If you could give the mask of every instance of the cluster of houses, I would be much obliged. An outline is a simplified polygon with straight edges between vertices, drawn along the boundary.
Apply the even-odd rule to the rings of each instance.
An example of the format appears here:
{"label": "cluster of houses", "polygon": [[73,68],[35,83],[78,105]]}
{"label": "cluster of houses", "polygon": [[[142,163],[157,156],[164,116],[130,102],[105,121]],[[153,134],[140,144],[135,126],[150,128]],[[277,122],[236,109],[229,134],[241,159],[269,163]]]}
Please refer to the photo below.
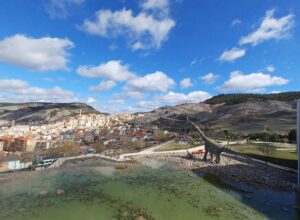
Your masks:
{"label": "cluster of houses", "polygon": [[162,131],[153,126],[146,127],[144,126],[133,126],[127,123],[134,116],[128,115],[115,116],[97,115],[92,114],[90,115],[80,115],[66,120],[53,123],[33,126],[19,125],[15,125],[8,128],[0,127],[0,172],[8,170],[20,169],[28,167],[30,161],[23,161],[20,157],[20,152],[24,153],[25,152],[34,154],[42,152],[50,148],[56,148],[66,141],[72,141],[82,146],[88,146],[94,143],[100,143],[103,145],[126,146],[130,143],[140,140],[147,142],[153,141],[154,137],[163,135],[164,136],[171,135],[173,134],[166,131]]}

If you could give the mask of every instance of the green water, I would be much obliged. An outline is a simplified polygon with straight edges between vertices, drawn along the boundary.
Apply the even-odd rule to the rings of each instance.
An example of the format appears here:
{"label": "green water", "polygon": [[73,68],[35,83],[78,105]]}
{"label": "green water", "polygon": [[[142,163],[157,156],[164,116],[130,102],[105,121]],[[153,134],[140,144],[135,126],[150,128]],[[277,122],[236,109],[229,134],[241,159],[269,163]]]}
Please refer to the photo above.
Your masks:
{"label": "green water", "polygon": [[[180,220],[187,219],[191,220],[196,219],[242,219],[266,219],[266,216],[202,179],[191,172],[185,171],[175,165],[156,162],[147,165],[129,169],[117,170],[112,163],[103,161],[87,161],[74,164],[70,164],[61,169],[49,171],[20,179],[13,179],[7,182],[0,183],[0,220],[80,220],[135,219]],[[57,195],[57,189],[65,190],[63,195]]]}

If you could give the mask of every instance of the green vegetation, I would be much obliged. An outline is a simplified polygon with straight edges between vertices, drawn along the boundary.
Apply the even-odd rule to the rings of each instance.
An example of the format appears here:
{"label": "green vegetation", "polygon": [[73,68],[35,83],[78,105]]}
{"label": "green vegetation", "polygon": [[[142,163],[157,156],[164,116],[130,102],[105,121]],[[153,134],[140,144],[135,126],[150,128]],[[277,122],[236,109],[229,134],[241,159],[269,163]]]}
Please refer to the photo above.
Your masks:
{"label": "green vegetation", "polygon": [[288,143],[286,142],[292,143],[296,143],[296,129],[292,129],[287,135],[283,135],[281,134],[268,132],[252,133],[247,136],[250,140],[257,140],[271,142],[277,142]]}
{"label": "green vegetation", "polygon": [[51,110],[50,116],[51,118],[56,116],[58,112],[58,110],[53,110],[52,112]]}
{"label": "green vegetation", "polygon": [[295,100],[300,99],[300,92],[284,92],[286,93],[268,94],[223,94],[213,97],[212,98],[205,101],[205,103],[210,104],[216,104],[225,103],[229,105],[237,104],[253,100],[254,99],[260,99],[264,101],[267,100],[287,101],[291,101]]}
{"label": "green vegetation", "polygon": [[292,129],[289,133],[288,136],[289,142],[292,143],[296,143],[297,136],[297,132],[296,129]]}
{"label": "green vegetation", "polygon": [[190,144],[181,144],[174,141],[170,141],[172,142],[169,142],[162,144],[160,148],[159,148],[154,151],[170,151],[177,150],[188,149],[193,147],[195,147]]}
{"label": "green vegetation", "polygon": [[288,150],[283,150],[283,149],[271,144],[265,143],[248,143],[250,144],[238,145],[234,145],[230,146],[231,149],[238,152],[257,159],[272,163],[279,165],[284,166],[295,169],[297,169],[297,157],[296,152]]}

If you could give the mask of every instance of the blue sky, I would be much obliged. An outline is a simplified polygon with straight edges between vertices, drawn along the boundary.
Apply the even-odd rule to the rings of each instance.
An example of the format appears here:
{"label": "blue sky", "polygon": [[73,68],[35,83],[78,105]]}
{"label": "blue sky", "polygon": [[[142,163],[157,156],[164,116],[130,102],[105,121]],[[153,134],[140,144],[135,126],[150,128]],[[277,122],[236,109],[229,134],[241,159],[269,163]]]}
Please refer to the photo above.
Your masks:
{"label": "blue sky", "polygon": [[299,18],[300,5],[298,0],[244,0],[229,0],[225,1],[213,0],[116,0],[112,1],[100,0],[46,0],[42,1],[22,0],[12,0],[0,2],[0,102],[20,102],[35,101],[68,102],[78,101],[87,103],[102,111],[114,113],[125,112],[147,111],[165,105],[173,105],[190,102],[197,103],[220,93],[250,92],[261,93],[269,93],[299,90],[300,46]]}

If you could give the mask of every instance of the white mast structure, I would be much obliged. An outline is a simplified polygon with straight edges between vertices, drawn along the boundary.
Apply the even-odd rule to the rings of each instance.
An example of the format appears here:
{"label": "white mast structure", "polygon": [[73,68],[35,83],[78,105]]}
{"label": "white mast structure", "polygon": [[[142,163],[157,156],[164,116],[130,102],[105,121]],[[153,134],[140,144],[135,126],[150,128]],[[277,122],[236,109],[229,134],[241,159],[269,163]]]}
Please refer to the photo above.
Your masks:
{"label": "white mast structure", "polygon": [[297,103],[297,146],[298,162],[298,183],[297,185],[299,193],[300,191],[300,100],[298,100]]}

